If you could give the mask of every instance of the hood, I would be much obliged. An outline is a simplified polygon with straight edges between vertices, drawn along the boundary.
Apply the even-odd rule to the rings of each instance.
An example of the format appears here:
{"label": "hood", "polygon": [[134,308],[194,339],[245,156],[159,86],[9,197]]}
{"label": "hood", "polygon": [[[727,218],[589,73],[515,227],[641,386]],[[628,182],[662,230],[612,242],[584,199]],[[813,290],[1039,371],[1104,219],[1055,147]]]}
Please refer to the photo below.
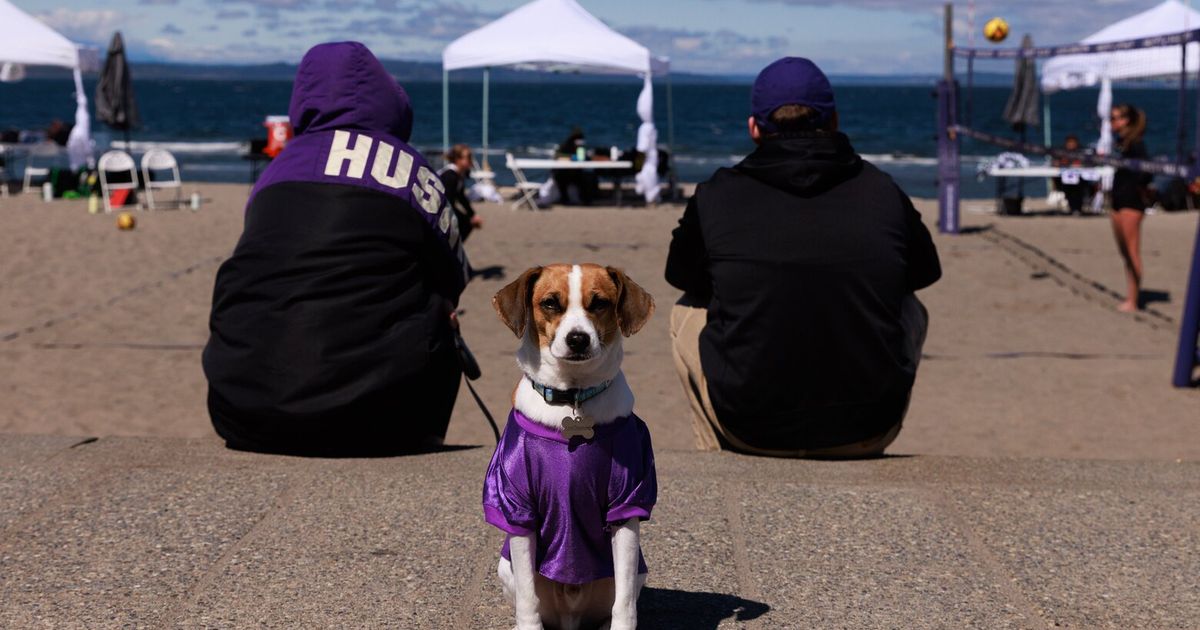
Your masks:
{"label": "hood", "polygon": [[790,134],[765,140],[734,169],[772,187],[806,197],[817,195],[858,174],[862,167],[862,159],[854,150],[846,136],[839,132],[834,134],[820,133]]}
{"label": "hood", "polygon": [[337,130],[348,130],[384,132],[406,142],[411,136],[413,117],[410,101],[405,91],[387,72],[379,61],[363,44],[356,42],[340,42],[316,45],[307,52],[298,68],[289,109],[290,122],[296,135]]}

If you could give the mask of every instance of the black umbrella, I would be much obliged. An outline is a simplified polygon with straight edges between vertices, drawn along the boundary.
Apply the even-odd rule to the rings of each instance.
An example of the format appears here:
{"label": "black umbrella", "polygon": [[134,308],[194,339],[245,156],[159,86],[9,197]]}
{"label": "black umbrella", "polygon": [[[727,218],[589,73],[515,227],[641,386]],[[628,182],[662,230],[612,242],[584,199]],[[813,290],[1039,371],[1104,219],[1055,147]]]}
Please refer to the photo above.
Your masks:
{"label": "black umbrella", "polygon": [[[1035,126],[1039,124],[1039,99],[1040,95],[1036,67],[1036,61],[1030,57],[1019,57],[1016,62],[1013,90],[1006,104],[1003,114],[1004,119],[1012,125],[1014,129],[1023,132],[1027,126]],[[1033,49],[1032,37],[1025,35],[1022,42],[1022,49]]]}
{"label": "black umbrella", "polygon": [[[1003,114],[1004,119],[1012,125],[1013,129],[1019,133],[1021,144],[1026,142],[1026,133],[1029,126],[1036,126],[1040,123],[1039,110],[1040,93],[1035,59],[1031,57],[1019,57],[1016,62],[1013,90],[1006,104]],[[1022,39],[1022,48],[1027,50],[1034,48],[1031,36],[1027,34]],[[1017,190],[1018,197],[1024,197],[1024,179],[1018,179]],[[998,186],[1002,186],[1002,180],[998,180]]]}
{"label": "black umbrella", "polygon": [[116,31],[109,46],[105,63],[96,88],[95,101],[97,117],[114,129],[124,131],[127,151],[129,147],[129,130],[140,125],[140,121],[121,34]]}

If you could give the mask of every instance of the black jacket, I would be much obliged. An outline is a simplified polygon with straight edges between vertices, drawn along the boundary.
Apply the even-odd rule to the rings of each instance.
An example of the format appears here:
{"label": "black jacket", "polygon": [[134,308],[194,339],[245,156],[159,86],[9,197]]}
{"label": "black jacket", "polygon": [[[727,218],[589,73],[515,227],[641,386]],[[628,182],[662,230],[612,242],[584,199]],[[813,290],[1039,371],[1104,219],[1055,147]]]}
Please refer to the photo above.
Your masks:
{"label": "black jacket", "polygon": [[466,193],[466,181],[453,166],[445,166],[438,174],[443,184],[447,201],[451,204],[458,219],[460,237],[464,243],[473,229],[471,221],[475,215],[475,212],[469,198]]}
{"label": "black jacket", "polygon": [[331,444],[334,439],[345,439],[347,453],[406,445],[364,443],[364,436],[397,435],[407,431],[419,436],[444,432],[449,413],[458,379],[447,312],[458,299],[457,270],[446,263],[444,247],[425,220],[392,196],[361,187],[290,181],[260,190],[247,209],[244,231],[231,258],[222,264],[216,277],[210,324],[211,336],[203,355],[203,367],[209,381],[209,407],[220,434],[232,443],[241,440],[255,450],[314,450],[305,440]]}
{"label": "black jacket", "polygon": [[915,377],[915,366],[902,352],[905,337],[900,325],[901,300],[938,280],[941,270],[933,241],[908,197],[886,175],[857,156],[845,135],[797,134],[766,141],[734,168],[722,168],[698,188],[673,234],[666,270],[667,281],[685,291],[685,299],[708,308],[708,320],[700,338],[700,355],[712,402],[722,424],[743,442],[763,449],[807,449],[841,445],[881,434],[901,418]]}

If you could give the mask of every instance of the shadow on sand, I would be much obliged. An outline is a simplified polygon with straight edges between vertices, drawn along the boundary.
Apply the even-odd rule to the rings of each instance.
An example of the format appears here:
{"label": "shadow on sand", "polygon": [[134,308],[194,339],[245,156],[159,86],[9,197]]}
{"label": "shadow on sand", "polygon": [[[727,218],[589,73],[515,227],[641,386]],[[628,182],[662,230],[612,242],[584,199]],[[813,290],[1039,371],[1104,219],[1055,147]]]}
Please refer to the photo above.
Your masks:
{"label": "shadow on sand", "polygon": [[704,592],[694,592],[646,587],[641,592],[638,602],[638,627],[662,629],[708,630],[717,628],[721,621],[732,617],[740,621],[756,619],[770,610],[770,606],[763,603],[744,599],[733,595]]}
{"label": "shadow on sand", "polygon": [[1167,303],[1171,302],[1170,292],[1161,290],[1149,289],[1141,289],[1139,297],[1143,307],[1151,304],[1160,302]]}
{"label": "shadow on sand", "polygon": [[470,275],[472,279],[479,278],[483,280],[497,280],[505,278],[505,267],[500,265],[494,265],[480,268],[471,268]]}

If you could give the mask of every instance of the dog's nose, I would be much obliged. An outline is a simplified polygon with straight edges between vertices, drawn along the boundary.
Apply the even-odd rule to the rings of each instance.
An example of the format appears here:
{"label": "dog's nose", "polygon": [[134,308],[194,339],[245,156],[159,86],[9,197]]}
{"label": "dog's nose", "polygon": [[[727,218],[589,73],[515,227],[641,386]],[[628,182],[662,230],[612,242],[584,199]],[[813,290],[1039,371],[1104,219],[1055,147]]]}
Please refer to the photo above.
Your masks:
{"label": "dog's nose", "polygon": [[582,353],[588,349],[590,345],[590,338],[587,333],[579,331],[570,331],[566,337],[566,343],[569,349],[575,353]]}

